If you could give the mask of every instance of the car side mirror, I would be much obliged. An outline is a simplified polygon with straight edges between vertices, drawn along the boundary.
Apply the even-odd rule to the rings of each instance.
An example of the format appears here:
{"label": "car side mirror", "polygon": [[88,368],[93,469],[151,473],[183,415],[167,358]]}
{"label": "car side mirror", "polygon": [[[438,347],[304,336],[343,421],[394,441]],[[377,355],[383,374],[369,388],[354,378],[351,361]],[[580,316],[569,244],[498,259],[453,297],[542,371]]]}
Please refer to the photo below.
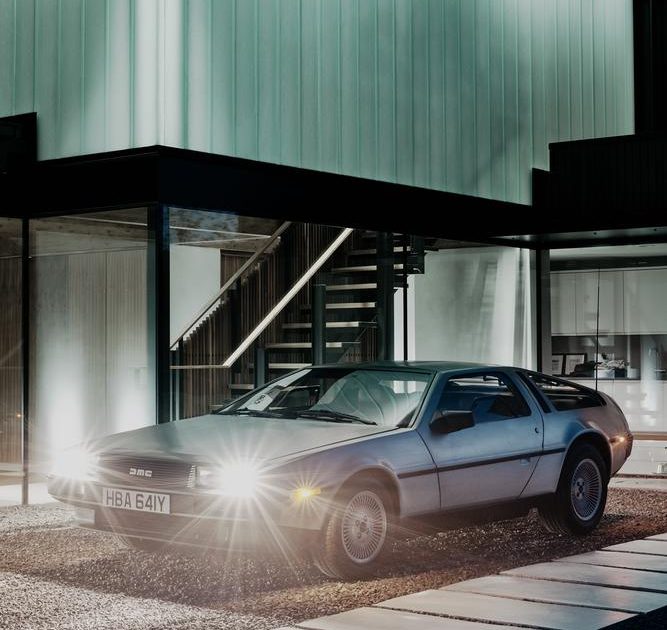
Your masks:
{"label": "car side mirror", "polygon": [[446,410],[436,412],[430,424],[431,430],[436,433],[445,434],[451,433],[475,426],[473,411],[450,410]]}

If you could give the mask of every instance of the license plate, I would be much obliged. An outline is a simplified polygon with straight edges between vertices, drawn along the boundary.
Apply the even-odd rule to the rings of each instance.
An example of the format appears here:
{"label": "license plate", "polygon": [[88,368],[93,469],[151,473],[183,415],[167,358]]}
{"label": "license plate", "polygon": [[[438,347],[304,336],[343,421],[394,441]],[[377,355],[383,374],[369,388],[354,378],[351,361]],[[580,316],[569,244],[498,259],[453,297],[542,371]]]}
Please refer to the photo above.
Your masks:
{"label": "license plate", "polygon": [[102,502],[105,507],[153,513],[166,514],[170,514],[170,495],[158,493],[103,487]]}

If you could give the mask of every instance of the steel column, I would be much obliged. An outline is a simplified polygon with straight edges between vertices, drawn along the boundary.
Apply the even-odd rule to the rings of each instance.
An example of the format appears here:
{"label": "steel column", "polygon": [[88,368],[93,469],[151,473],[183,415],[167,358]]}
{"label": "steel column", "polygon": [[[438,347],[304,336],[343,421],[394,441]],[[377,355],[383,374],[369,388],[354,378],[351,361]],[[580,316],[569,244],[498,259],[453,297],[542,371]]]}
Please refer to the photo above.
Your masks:
{"label": "steel column", "polygon": [[170,374],[170,304],[169,247],[169,209],[164,206],[148,208],[148,316],[149,350],[154,362],[154,367],[156,394],[155,403],[156,423],[170,422],[171,379]]}
{"label": "steel column", "polygon": [[30,301],[30,293],[31,289],[30,276],[30,224],[29,219],[24,217],[22,221],[21,286],[21,341],[22,395],[22,487],[21,499],[22,505],[27,505],[29,501],[30,433]]}
{"label": "steel column", "polygon": [[311,310],[311,321],[312,364],[316,365],[326,363],[326,357],[326,284],[314,284],[312,287]]}
{"label": "steel column", "polygon": [[550,250],[540,249],[535,252],[535,279],[536,339],[537,345],[536,349],[537,369],[547,374],[551,374],[552,343],[551,338],[551,311]]}
{"label": "steel column", "polygon": [[376,305],[378,333],[378,360],[394,360],[394,266],[393,233],[377,233],[377,300]]}
{"label": "steel column", "polygon": [[268,368],[265,348],[258,346],[256,346],[254,350],[254,385],[256,388],[265,384],[267,379]]}

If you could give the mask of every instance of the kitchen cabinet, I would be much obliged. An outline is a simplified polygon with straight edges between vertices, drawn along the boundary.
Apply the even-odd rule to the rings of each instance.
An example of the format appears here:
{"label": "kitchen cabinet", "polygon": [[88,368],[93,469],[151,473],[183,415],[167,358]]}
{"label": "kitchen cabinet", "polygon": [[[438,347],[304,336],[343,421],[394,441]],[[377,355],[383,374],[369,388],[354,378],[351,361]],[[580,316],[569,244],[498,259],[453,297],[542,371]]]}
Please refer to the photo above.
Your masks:
{"label": "kitchen cabinet", "polygon": [[[627,418],[631,431],[644,432],[658,432],[667,431],[667,381],[653,380],[630,380],[620,379],[598,380],[598,390],[610,395],[621,408]],[[594,390],[596,382],[592,379],[571,380]]]}
{"label": "kitchen cabinet", "polygon": [[642,269],[623,271],[624,298],[623,298],[625,327],[625,334],[667,334],[667,269]]}
{"label": "kitchen cabinet", "polygon": [[551,273],[551,326],[553,335],[572,335],[576,334],[576,276],[579,274],[573,273]]}
{"label": "kitchen cabinet", "polygon": [[624,271],[594,271],[592,272],[583,272],[575,274],[576,334],[595,334],[598,329],[600,334],[624,334]]}

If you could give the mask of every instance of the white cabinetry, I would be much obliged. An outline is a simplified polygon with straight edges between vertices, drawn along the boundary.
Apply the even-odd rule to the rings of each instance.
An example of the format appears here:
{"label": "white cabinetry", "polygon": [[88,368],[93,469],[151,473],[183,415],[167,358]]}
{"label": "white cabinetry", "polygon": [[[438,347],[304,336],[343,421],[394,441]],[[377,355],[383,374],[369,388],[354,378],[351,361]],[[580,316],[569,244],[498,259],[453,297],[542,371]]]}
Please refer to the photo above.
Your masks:
{"label": "white cabinetry", "polygon": [[[551,275],[551,302],[552,334],[559,335],[595,334],[596,330],[606,334],[611,333],[623,334],[624,330],[624,272],[620,271],[592,272],[556,272]],[[598,307],[598,280],[599,282],[599,324],[597,319]]]}
{"label": "white cabinetry", "polygon": [[551,273],[551,320],[552,334],[557,335],[576,335],[576,273]]}
{"label": "white cabinetry", "polygon": [[[601,334],[615,333],[620,334],[624,333],[624,282],[623,271],[603,271],[599,272],[584,272],[576,274],[576,334],[595,334],[598,329]],[[598,320],[598,281],[599,283],[599,323]]]}
{"label": "white cabinetry", "polygon": [[645,269],[641,270],[630,270],[624,271],[624,306],[625,334],[667,334],[667,269]]}

